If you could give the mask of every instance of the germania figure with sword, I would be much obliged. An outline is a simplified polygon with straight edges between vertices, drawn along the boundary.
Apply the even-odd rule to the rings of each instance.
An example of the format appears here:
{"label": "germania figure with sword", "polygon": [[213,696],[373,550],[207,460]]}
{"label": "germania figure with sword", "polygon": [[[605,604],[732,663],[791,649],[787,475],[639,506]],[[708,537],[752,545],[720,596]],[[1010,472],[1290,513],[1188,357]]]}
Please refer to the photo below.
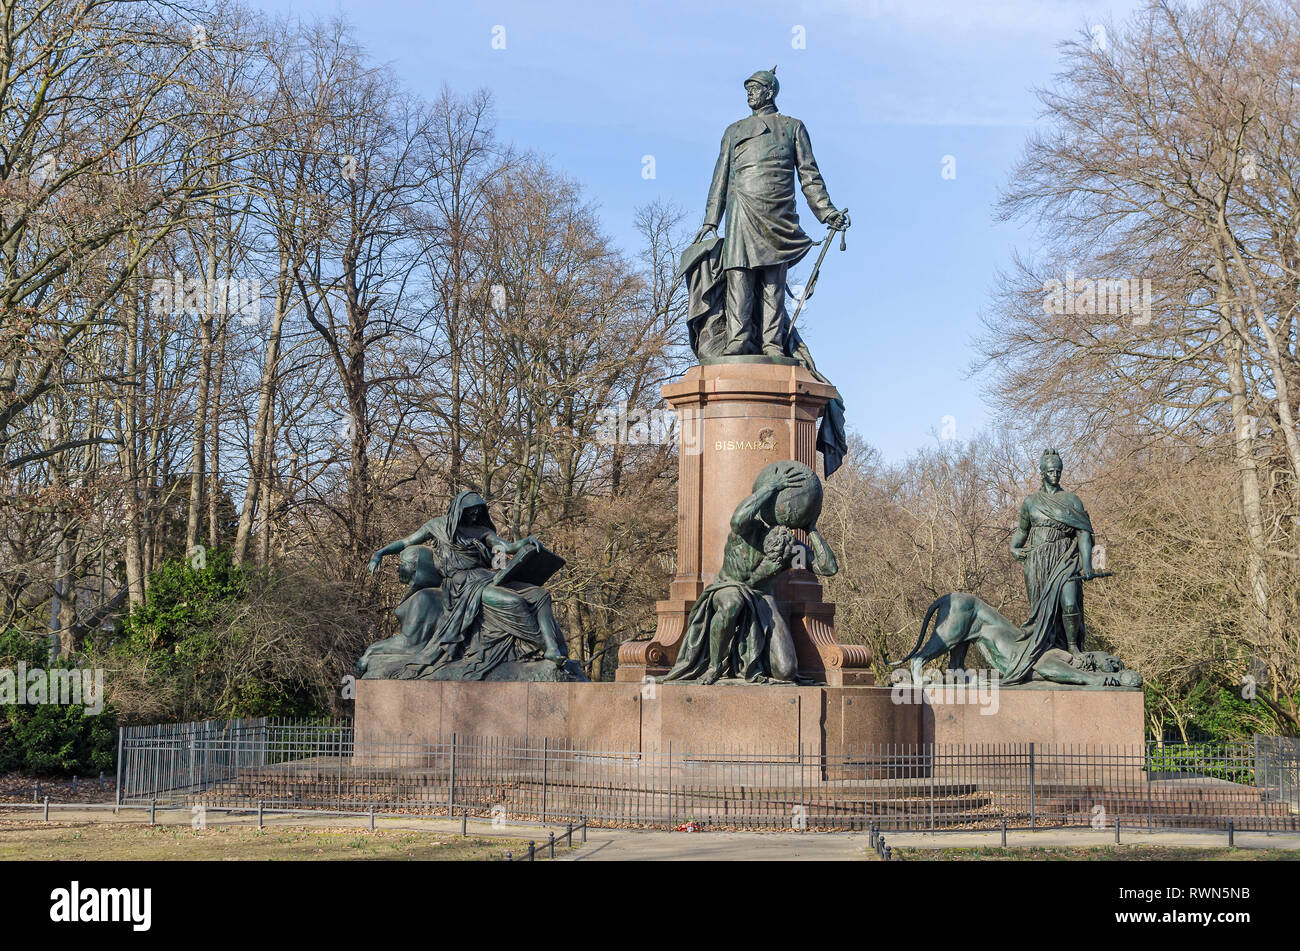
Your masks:
{"label": "germania figure with sword", "polygon": [[1027,497],[1022,503],[1018,524],[1011,541],[1011,554],[1023,564],[1031,615],[1024,627],[1035,631],[1039,640],[1050,646],[1066,649],[1075,659],[1081,655],[1084,643],[1082,581],[1109,576],[1094,571],[1092,565],[1094,534],[1090,518],[1079,497],[1061,487],[1062,461],[1058,450],[1047,449],[1040,458],[1041,489]]}

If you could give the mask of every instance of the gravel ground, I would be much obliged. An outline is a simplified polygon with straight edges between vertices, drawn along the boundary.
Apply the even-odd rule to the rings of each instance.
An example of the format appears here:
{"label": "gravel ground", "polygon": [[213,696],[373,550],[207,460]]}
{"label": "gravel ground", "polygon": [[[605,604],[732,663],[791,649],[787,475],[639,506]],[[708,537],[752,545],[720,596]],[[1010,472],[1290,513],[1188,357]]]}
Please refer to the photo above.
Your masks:
{"label": "gravel ground", "polygon": [[[47,795],[52,801],[65,802],[112,802],[115,797],[116,775],[104,774],[102,786],[98,775],[88,778],[78,776],[75,792],[72,779],[67,777],[35,776],[17,773],[0,774],[0,802],[11,803],[32,803]],[[39,783],[39,796],[35,793]]]}

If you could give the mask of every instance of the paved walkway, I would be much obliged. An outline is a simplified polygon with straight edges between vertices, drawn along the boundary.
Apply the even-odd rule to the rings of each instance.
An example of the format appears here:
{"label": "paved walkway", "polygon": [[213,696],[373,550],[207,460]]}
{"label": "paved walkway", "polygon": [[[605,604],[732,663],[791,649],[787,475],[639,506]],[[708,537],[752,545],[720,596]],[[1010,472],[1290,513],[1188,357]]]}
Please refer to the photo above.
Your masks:
{"label": "paved walkway", "polygon": [[[875,859],[869,850],[869,835],[862,833],[680,833],[591,830],[587,847],[571,855],[573,861],[640,860],[751,860],[810,861]],[[1007,847],[1081,847],[1113,845],[1114,829],[1100,832],[1088,828],[1029,832],[1008,832]],[[885,833],[886,841],[891,846],[925,849],[1000,847],[1001,832],[975,833]],[[1182,832],[1120,832],[1122,844],[1210,848],[1227,846],[1226,834]],[[1237,833],[1234,844],[1241,849],[1300,849],[1300,834]]]}
{"label": "paved walkway", "polygon": [[[1081,847],[1113,845],[1115,841],[1114,827],[1100,831],[1080,828],[1036,831],[1008,831],[1007,847]],[[1001,847],[1001,832],[902,833],[885,833],[887,844],[916,848]],[[1227,846],[1227,832],[1144,831],[1121,829],[1120,843],[1128,845],[1209,848]],[[1300,833],[1270,834],[1251,832],[1236,832],[1234,839],[1235,847],[1243,849],[1300,849]]]}
{"label": "paved walkway", "polygon": [[864,833],[813,834],[736,832],[680,833],[595,829],[590,831],[588,845],[567,858],[572,861],[857,861],[869,856],[869,836]]}

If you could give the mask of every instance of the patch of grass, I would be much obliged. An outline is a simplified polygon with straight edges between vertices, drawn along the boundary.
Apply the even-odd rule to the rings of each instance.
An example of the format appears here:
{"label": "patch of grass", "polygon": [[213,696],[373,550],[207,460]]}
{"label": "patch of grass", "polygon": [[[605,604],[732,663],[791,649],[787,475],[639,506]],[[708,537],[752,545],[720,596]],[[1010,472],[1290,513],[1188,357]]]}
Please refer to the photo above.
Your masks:
{"label": "patch of grass", "polygon": [[335,828],[281,827],[268,829],[226,826],[195,830],[185,827],[146,827],[120,824],[73,823],[5,824],[0,840],[0,860],[58,860],[81,861],[106,860],[236,860],[394,860],[475,861],[500,860],[508,850],[518,857],[527,851],[527,839],[464,836],[444,832],[378,829],[374,832]]}
{"label": "patch of grass", "polygon": [[1012,848],[990,847],[955,848],[922,848],[902,847],[894,848],[892,854],[894,860],[917,861],[1158,861],[1166,860],[1185,861],[1300,861],[1300,850],[1185,847],[1122,844],[1090,847],[1032,847]]}

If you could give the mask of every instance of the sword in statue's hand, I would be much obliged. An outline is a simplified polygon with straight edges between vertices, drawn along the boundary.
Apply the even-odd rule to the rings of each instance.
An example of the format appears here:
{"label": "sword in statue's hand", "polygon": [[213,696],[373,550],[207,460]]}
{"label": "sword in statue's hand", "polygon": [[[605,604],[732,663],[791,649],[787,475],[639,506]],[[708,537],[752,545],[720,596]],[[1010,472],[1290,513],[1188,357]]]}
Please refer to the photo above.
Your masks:
{"label": "sword in statue's hand", "polygon": [[[834,234],[838,231],[840,235],[840,251],[846,250],[846,238],[845,233],[848,227],[838,227],[832,226],[825,239],[821,242],[822,247],[811,274],[801,293],[789,325],[792,329],[803,307],[806,300],[811,297],[817,280],[822,263],[830,246]],[[844,208],[839,213],[839,221],[848,222],[848,209]]]}
{"label": "sword in statue's hand", "polygon": [[1085,581],[1114,576],[1114,572],[1108,571],[1099,571],[1092,574],[1089,578],[1085,578],[1080,574],[1076,573],[1066,579],[1067,582],[1076,580]]}

